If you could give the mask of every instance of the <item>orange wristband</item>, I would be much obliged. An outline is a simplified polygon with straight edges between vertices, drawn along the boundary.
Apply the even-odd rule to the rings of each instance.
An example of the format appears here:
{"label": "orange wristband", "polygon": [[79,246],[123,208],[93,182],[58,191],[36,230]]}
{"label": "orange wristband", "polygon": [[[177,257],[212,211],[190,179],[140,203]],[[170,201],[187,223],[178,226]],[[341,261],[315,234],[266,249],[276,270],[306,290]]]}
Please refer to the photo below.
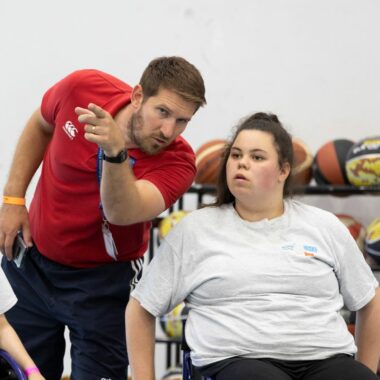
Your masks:
{"label": "orange wristband", "polygon": [[25,198],[15,197],[7,196],[3,196],[3,204],[17,205],[24,206],[25,206]]}

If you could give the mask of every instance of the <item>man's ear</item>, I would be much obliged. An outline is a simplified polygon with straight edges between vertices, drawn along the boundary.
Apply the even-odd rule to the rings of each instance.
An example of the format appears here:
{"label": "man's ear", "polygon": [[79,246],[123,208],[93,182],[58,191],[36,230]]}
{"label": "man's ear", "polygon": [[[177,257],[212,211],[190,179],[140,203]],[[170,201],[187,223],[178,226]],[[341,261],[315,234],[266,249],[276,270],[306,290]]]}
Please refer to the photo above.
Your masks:
{"label": "man's ear", "polygon": [[137,109],[140,108],[140,107],[143,102],[143,97],[144,99],[142,85],[138,84],[133,89],[131,97],[131,103],[133,107]]}

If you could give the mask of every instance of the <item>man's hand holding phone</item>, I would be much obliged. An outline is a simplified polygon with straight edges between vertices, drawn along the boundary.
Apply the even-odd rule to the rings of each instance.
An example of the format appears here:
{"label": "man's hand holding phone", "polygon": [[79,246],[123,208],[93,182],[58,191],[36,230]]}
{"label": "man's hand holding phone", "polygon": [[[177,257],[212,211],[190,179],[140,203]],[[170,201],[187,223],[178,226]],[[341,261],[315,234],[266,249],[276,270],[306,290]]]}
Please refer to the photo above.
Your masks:
{"label": "man's hand holding phone", "polygon": [[16,236],[13,245],[13,260],[18,268],[20,268],[23,260],[24,256],[28,249],[28,247],[24,241],[22,232],[20,231],[19,231]]}
{"label": "man's hand holding phone", "polygon": [[[3,203],[0,208],[0,252],[9,260],[13,260],[14,256],[16,240],[19,239],[17,231],[22,231],[23,236],[21,236],[24,243],[26,243],[27,247],[32,247],[33,245],[29,224],[29,216],[26,207],[14,205],[6,204]],[[20,240],[16,245],[22,245]]]}

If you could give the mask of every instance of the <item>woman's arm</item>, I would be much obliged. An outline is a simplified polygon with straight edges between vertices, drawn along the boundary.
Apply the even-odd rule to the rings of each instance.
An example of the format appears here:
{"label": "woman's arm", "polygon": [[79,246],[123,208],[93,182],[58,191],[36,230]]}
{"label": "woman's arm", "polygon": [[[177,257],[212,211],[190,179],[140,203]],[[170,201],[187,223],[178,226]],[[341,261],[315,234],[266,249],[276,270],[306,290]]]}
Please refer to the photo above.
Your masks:
{"label": "woman's arm", "polygon": [[143,308],[137,300],[131,297],[126,310],[126,332],[128,353],[129,361],[131,368],[133,380],[154,380],[155,378],[154,358],[155,340],[155,317]]}
{"label": "woman's arm", "polygon": [[357,312],[355,331],[355,338],[358,349],[357,356],[357,360],[361,362],[371,369],[376,374],[380,357],[380,288],[377,288],[375,296],[369,303]]}
{"label": "woman's arm", "polygon": [[[22,368],[24,370],[27,368],[37,367],[33,361],[25,349],[23,345],[15,331],[8,322],[3,314],[0,314],[0,348],[9,353]],[[29,380],[44,380],[44,377],[38,372],[34,372],[27,376]]]}

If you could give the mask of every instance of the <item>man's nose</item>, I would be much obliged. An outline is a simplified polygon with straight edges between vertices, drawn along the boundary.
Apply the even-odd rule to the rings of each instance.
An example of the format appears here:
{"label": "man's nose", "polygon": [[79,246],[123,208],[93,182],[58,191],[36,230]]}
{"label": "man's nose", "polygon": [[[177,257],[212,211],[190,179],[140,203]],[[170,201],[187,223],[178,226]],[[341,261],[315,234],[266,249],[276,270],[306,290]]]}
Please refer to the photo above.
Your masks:
{"label": "man's nose", "polygon": [[163,123],[160,130],[163,136],[168,139],[171,139],[175,133],[176,121],[174,118],[167,118]]}

